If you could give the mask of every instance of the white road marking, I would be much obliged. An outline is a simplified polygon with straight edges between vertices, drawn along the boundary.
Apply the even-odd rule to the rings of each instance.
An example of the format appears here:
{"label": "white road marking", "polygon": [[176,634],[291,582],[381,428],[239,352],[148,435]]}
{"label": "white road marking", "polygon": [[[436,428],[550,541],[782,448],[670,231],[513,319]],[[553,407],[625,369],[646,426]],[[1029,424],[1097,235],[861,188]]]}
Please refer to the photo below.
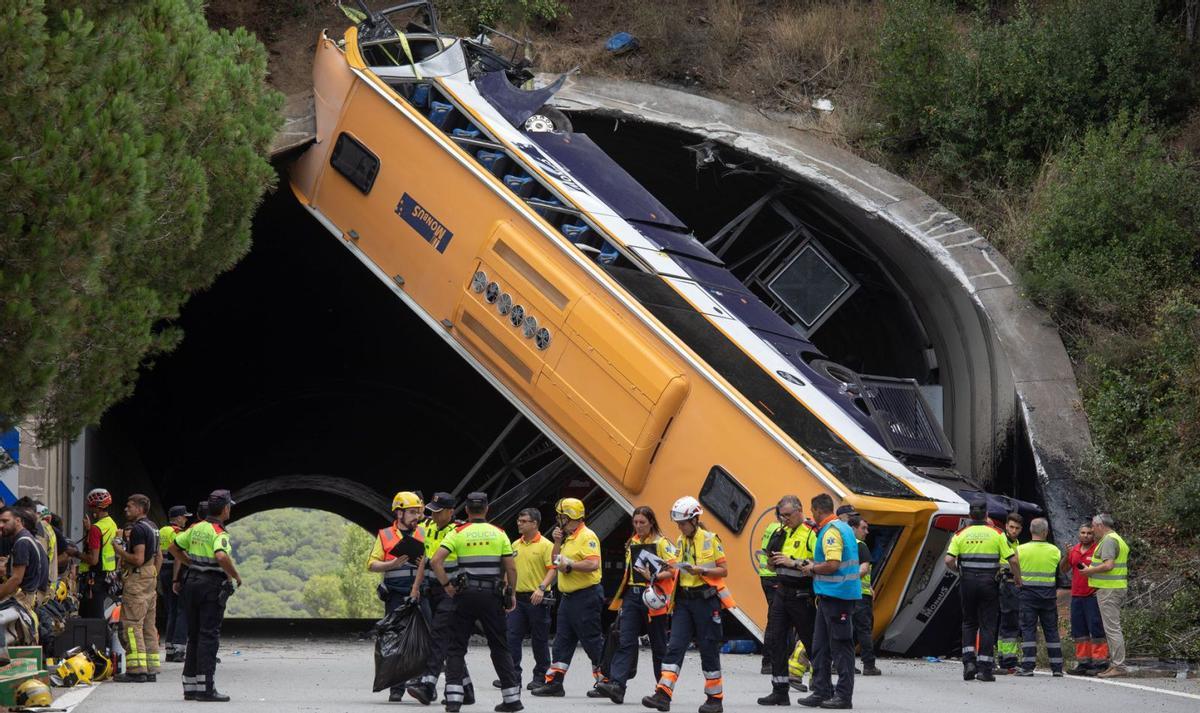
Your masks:
{"label": "white road marking", "polygon": [[53,703],[53,707],[58,708],[64,708],[68,713],[81,703],[98,688],[100,684],[92,684],[85,686],[76,686],[56,698]]}
{"label": "white road marking", "polygon": [[[1196,700],[1200,700],[1200,695],[1150,686],[1109,679],[1103,679],[1092,677],[1065,676],[1065,678],[1076,680],[1082,682],[1092,682],[1163,694]],[[1046,676],[1052,675],[1050,673],[1042,671],[1035,671],[1036,674]]]}

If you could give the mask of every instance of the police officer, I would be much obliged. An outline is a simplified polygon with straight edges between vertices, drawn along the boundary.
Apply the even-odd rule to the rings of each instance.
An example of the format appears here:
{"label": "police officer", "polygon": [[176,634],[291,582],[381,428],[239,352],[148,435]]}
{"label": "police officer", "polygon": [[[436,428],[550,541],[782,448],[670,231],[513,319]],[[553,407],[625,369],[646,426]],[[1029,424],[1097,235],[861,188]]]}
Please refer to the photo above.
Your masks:
{"label": "police officer", "polygon": [[[813,600],[813,577],[805,568],[813,559],[815,544],[815,533],[805,522],[800,499],[794,495],[785,495],[777,504],[776,509],[783,524],[782,541],[776,549],[768,552],[768,565],[777,573],[778,587],[768,612],[768,620],[764,638],[765,647],[769,649],[772,663],[772,693],[757,700],[759,705],[789,705],[788,647],[789,633],[794,630],[808,652],[812,652],[816,611]],[[808,690],[799,684],[801,692]]]}
{"label": "police officer", "polygon": [[[485,492],[468,493],[465,507],[469,522],[445,537],[431,562],[437,579],[447,596],[455,599],[456,610],[454,636],[450,644],[446,670],[445,708],[448,713],[456,713],[464,703],[464,660],[470,636],[478,622],[487,640],[494,668],[501,683],[502,702],[493,709],[499,713],[524,710],[520,698],[520,679],[513,664],[505,633],[505,613],[513,611],[516,605],[514,588],[517,578],[511,543],[503,530],[486,522],[488,500]],[[450,555],[457,557],[459,568],[455,580],[451,580],[443,564]]]}
{"label": "police officer", "polygon": [[[818,599],[816,624],[813,637],[811,695],[799,701],[802,706],[830,709],[851,709],[855,674],[853,627],[854,610],[861,597],[857,540],[849,525],[835,514],[833,500],[828,494],[821,493],[811,500],[812,514],[818,525],[813,562],[802,568],[814,576],[814,592]],[[835,667],[839,678],[835,689],[832,683],[831,674]]]}
{"label": "police officer", "polygon": [[165,641],[166,662],[183,662],[186,649],[186,619],[180,616],[180,601],[172,586],[176,561],[170,551],[170,546],[174,541],[178,533],[182,531],[192,515],[185,506],[178,505],[170,508],[168,512],[168,524],[159,529],[160,549],[162,553],[162,562],[159,575],[159,582],[162,593],[165,612],[163,637]]}
{"label": "police officer", "polygon": [[557,629],[550,668],[547,673],[545,684],[531,691],[534,696],[565,696],[563,681],[571,663],[577,643],[581,644],[591,663],[594,682],[601,680],[600,668],[604,646],[601,620],[604,598],[601,583],[601,562],[599,537],[583,523],[586,512],[583,502],[574,498],[563,498],[556,505],[557,526],[551,535],[554,542],[553,555],[558,573],[558,587],[562,598],[557,613]]}
{"label": "police officer", "polygon": [[80,557],[79,570],[81,599],[79,613],[82,618],[105,618],[105,600],[116,578],[116,556],[113,543],[119,529],[106,510],[112,503],[111,494],[106,489],[96,488],[88,493],[86,499],[88,515],[85,537],[85,548]]}
{"label": "police officer", "polygon": [[[453,637],[455,628],[455,600],[447,596],[437,579],[426,572],[422,580],[422,590],[423,602],[428,612],[433,640],[428,667],[417,682],[407,687],[408,694],[424,705],[436,700],[436,682],[443,671],[450,641]],[[445,538],[461,524],[454,521],[453,515],[456,504],[455,498],[447,492],[437,492],[425,507],[430,516],[421,526],[424,536],[426,557],[431,560]],[[475,700],[474,689],[464,663],[464,705],[473,704]],[[457,557],[451,557],[445,560],[443,567],[451,578],[455,576],[457,565]]]}
{"label": "police officer", "polygon": [[619,608],[619,643],[612,660],[610,680],[596,684],[596,689],[615,703],[623,703],[626,684],[635,671],[638,639],[644,628],[649,637],[656,680],[661,677],[663,659],[666,653],[667,625],[670,599],[675,587],[678,559],[676,547],[662,534],[654,512],[649,506],[640,506],[634,509],[631,520],[634,530],[625,547],[625,571],[613,601]]}
{"label": "police officer", "polygon": [[[410,599],[419,601],[421,584],[425,568],[423,534],[419,526],[424,506],[419,495],[410,491],[401,491],[396,494],[392,502],[393,524],[379,530],[367,563],[368,571],[383,574],[383,580],[378,589],[379,596],[384,601],[386,613],[390,613]],[[422,544],[415,550],[421,554],[413,556],[393,552],[405,538],[414,538]],[[401,701],[405,690],[404,684],[391,687],[389,698],[390,703]]]}
{"label": "police officer", "polygon": [[[971,522],[951,539],[944,562],[949,569],[960,573],[959,589],[962,609],[962,660],[964,668],[963,680],[993,681],[994,653],[999,602],[997,576],[1001,561],[1009,562],[1016,584],[1021,583],[1020,568],[1016,554],[1005,535],[986,522],[986,506],[982,501],[970,504],[969,515]],[[980,648],[976,651],[976,637]]]}
{"label": "police officer", "polygon": [[155,682],[159,668],[159,639],[156,625],[158,573],[162,565],[158,528],[147,516],[150,506],[150,499],[141,493],[129,496],[125,509],[126,520],[132,523],[127,549],[119,542],[114,544],[115,551],[123,566],[123,590],[121,612],[121,631],[126,651],[126,671],[112,679],[117,682]]}
{"label": "police officer", "polygon": [[[760,578],[760,584],[767,603],[768,613],[778,587],[777,574],[769,565],[770,544],[772,539],[783,526],[776,507],[775,512],[776,520],[768,524],[764,531],[760,544],[760,548],[754,552],[757,563],[757,571]],[[770,648],[764,645],[760,673],[765,674],[772,674],[771,655]]]}
{"label": "police officer", "polygon": [[1023,582],[1020,592],[1020,621],[1022,640],[1021,666],[1017,676],[1032,676],[1035,665],[1037,646],[1037,629],[1040,623],[1046,646],[1053,677],[1063,677],[1063,657],[1058,627],[1056,585],[1059,565],[1063,555],[1059,549],[1046,541],[1049,527],[1046,518],[1034,518],[1030,524],[1031,541],[1017,547]]}
{"label": "police officer", "polygon": [[170,548],[171,554],[188,568],[186,582],[173,582],[176,593],[183,591],[183,600],[187,609],[188,637],[183,673],[184,700],[227,702],[230,698],[216,690],[214,679],[221,625],[228,596],[242,582],[231,556],[231,544],[224,528],[234,504],[229,490],[212,491],[208,500],[208,518],[177,535]]}
{"label": "police officer", "polygon": [[676,598],[667,651],[663,659],[661,676],[653,694],[642,698],[642,706],[668,712],[686,650],[694,639],[700,655],[706,700],[698,709],[699,713],[721,713],[723,709],[723,681],[720,663],[720,650],[723,634],[721,611],[736,606],[724,583],[727,571],[725,554],[719,536],[705,529],[699,518],[704,513],[699,502],[691,496],[683,496],[673,504],[670,515],[681,532],[675,546],[679,559]]}

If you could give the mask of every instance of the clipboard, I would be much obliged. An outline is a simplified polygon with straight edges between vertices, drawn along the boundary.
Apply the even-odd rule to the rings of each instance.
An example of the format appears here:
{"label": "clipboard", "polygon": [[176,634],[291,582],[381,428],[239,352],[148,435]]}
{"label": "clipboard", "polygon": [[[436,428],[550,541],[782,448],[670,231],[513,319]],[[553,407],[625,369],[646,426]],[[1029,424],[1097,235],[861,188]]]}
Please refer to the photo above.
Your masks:
{"label": "clipboard", "polygon": [[412,536],[402,536],[402,539],[388,552],[393,556],[398,557],[407,555],[411,563],[416,564],[420,558],[425,555],[425,550],[424,543]]}

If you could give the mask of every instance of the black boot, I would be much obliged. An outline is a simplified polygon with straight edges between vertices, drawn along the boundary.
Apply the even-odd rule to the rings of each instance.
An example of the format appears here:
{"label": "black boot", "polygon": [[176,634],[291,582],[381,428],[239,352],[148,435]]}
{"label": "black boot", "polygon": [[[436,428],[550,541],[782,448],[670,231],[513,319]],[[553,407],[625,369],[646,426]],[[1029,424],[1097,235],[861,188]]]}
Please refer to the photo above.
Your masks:
{"label": "black boot", "polygon": [[965,681],[975,680],[978,672],[976,664],[972,663],[964,664],[963,679]]}
{"label": "black boot", "polygon": [[671,698],[660,690],[656,690],[653,695],[643,697],[641,701],[643,706],[655,709],[663,713],[667,713],[670,709],[671,702]]}
{"label": "black boot", "polygon": [[556,675],[548,682],[532,690],[532,695],[539,697],[561,697],[565,696],[565,691],[563,685],[563,677],[560,673]]}
{"label": "black boot", "polygon": [[881,671],[876,667],[874,663],[869,664],[864,664],[863,668],[862,675],[867,676],[881,676]]}
{"label": "black boot", "polygon": [[605,698],[608,696],[599,690],[599,686],[605,682],[598,682],[590,689],[585,694],[587,698],[591,698],[595,699],[600,698]]}
{"label": "black boot", "polygon": [[230,702],[230,696],[221,693],[214,688],[203,692],[197,692],[194,700],[202,702]]}
{"label": "black boot", "polygon": [[808,707],[819,707],[826,699],[818,694],[814,693],[806,697],[797,701],[800,705]]}
{"label": "black boot", "polygon": [[394,691],[390,692],[389,697],[389,702],[402,702],[404,693],[401,689],[401,691]]}
{"label": "black boot", "polygon": [[764,706],[786,706],[790,705],[790,699],[787,691],[776,688],[769,695],[757,699],[758,704]]}
{"label": "black boot", "polygon": [[723,713],[723,708],[722,699],[712,696],[707,696],[706,702],[698,707],[698,713]]}
{"label": "black boot", "polygon": [[494,711],[497,713],[513,713],[524,710],[523,704],[519,701],[512,702],[504,703],[503,702],[494,707]]}
{"label": "black boot", "polygon": [[851,701],[845,700],[836,695],[835,696],[822,702],[819,708],[826,709],[852,709],[852,705]]}
{"label": "black boot", "polygon": [[409,696],[423,705],[428,705],[436,698],[436,691],[432,684],[416,683],[406,687],[405,689]]}
{"label": "black boot", "polygon": [[147,683],[146,674],[142,673],[122,673],[112,677],[111,681],[118,683]]}
{"label": "black boot", "polygon": [[[464,686],[463,705],[473,705],[476,701],[473,684],[468,684]],[[434,700],[436,700],[436,688],[434,688]]]}
{"label": "black boot", "polygon": [[606,697],[615,704],[623,704],[623,700],[625,693],[625,688],[610,681],[604,681],[596,684],[593,690],[599,692],[602,696]]}
{"label": "black boot", "polygon": [[991,669],[985,669],[978,672],[975,677],[977,681],[986,682],[995,682],[995,677]]}

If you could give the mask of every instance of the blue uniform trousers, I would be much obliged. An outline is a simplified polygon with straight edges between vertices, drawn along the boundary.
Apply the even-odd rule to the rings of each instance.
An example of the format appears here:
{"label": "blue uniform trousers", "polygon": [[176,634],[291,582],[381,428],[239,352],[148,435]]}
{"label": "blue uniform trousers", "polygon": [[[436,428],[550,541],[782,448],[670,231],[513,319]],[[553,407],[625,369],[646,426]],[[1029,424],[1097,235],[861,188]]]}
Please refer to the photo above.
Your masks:
{"label": "blue uniform trousers", "polygon": [[598,584],[574,592],[562,594],[557,614],[557,630],[553,648],[551,667],[547,674],[547,683],[557,677],[564,677],[570,665],[577,644],[581,644],[592,665],[594,679],[599,680],[599,670],[603,656],[604,642],[601,621],[601,613],[604,605],[603,588]]}
{"label": "blue uniform trousers", "polygon": [[540,684],[544,681],[550,662],[549,636],[550,624],[550,606],[545,603],[534,605],[529,601],[529,593],[518,593],[517,608],[507,614],[507,636],[509,648],[517,675],[521,677],[522,644],[526,635],[530,636],[534,662],[532,680]]}
{"label": "blue uniform trousers", "polygon": [[623,688],[635,672],[638,641],[640,635],[644,629],[649,636],[656,681],[661,677],[661,668],[667,645],[667,616],[650,617],[648,609],[642,599],[645,587],[638,587],[627,587],[623,595],[621,609],[619,613],[619,642],[611,663],[610,678],[612,682]]}
{"label": "blue uniform trousers", "polygon": [[720,650],[723,634],[721,607],[716,596],[705,598],[687,596],[687,590],[681,587],[678,591],[671,623],[670,635],[657,689],[669,696],[673,694],[685,654],[693,639],[699,651],[706,695],[723,699],[723,686],[720,663]]}
{"label": "blue uniform trousers", "polygon": [[[815,695],[828,699],[835,694],[845,702],[852,702],[855,670],[853,615],[858,600],[847,600],[823,595],[818,597],[816,625],[813,640],[811,689]],[[839,677],[835,689],[832,685],[831,674],[835,668]]]}

